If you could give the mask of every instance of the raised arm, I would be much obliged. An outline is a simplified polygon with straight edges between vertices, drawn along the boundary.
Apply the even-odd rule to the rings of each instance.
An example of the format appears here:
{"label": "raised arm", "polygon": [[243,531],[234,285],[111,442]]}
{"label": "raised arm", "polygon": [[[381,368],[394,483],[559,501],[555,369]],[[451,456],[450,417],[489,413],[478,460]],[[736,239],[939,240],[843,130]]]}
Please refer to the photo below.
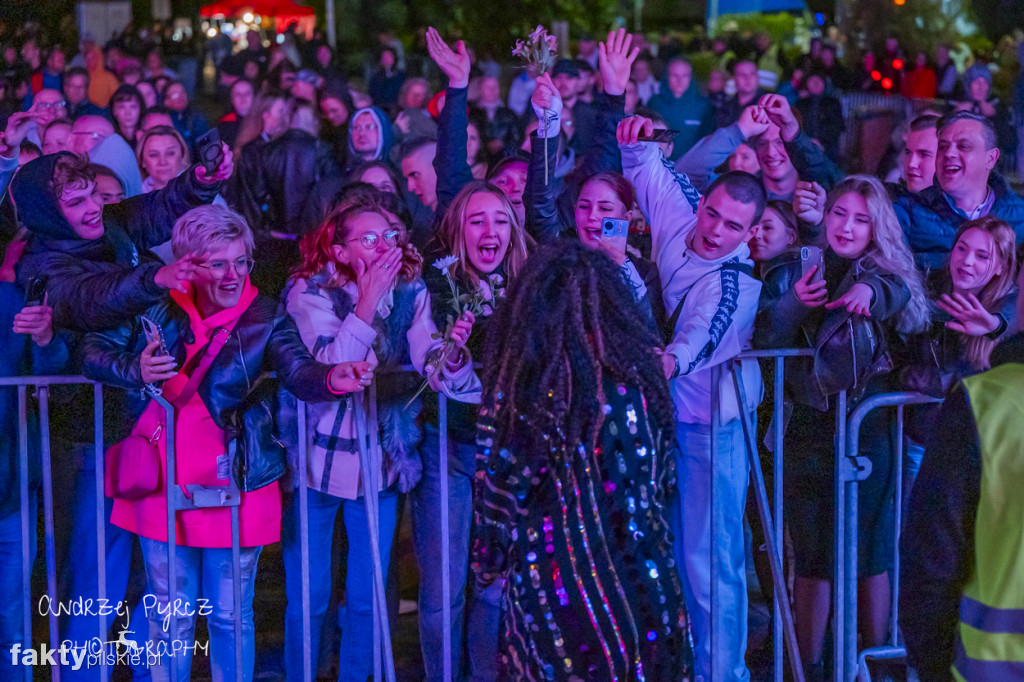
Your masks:
{"label": "raised arm", "polygon": [[538,118],[539,123],[537,131],[532,135],[531,154],[524,197],[526,215],[525,224],[530,235],[539,242],[549,241],[558,237],[565,230],[557,206],[557,195],[565,185],[553,177],[560,147],[561,114],[563,107],[563,102],[548,73],[537,77],[537,86],[531,98],[531,104]]}
{"label": "raised arm", "polygon": [[729,126],[721,128],[709,135],[704,136],[685,154],[675,162],[676,170],[687,175],[698,189],[704,191],[715,180],[715,169],[725,163],[741,144],[747,142],[750,138],[760,134],[768,128],[768,117],[760,107],[752,105],[745,108],[737,122]]}
{"label": "raised arm", "polygon": [[633,37],[622,28],[609,32],[606,42],[599,43],[599,64],[604,86],[604,92],[595,96],[594,107],[597,114],[596,126],[589,146],[584,152],[580,167],[582,178],[606,171],[621,172],[621,159],[616,141],[616,130],[619,123],[625,116],[625,91],[633,65],[639,53],[639,48],[632,46]]}
{"label": "raised arm", "polygon": [[822,148],[815,144],[802,129],[786,99],[780,95],[770,94],[762,96],[758,104],[765,111],[772,123],[779,127],[781,137],[795,169],[801,180],[816,182],[828,191],[844,178],[844,173],[827,157]]}
{"label": "raised arm", "polygon": [[652,241],[652,253],[656,262],[660,262],[662,253],[670,248],[681,252],[684,246],[680,243],[696,223],[696,211],[701,197],[685,175],[678,173],[670,161],[665,159],[656,143],[637,141],[641,134],[648,136],[653,134],[653,122],[645,117],[635,116],[623,120],[618,126],[617,137],[622,158],[623,174],[636,188],[638,204],[651,225]]}
{"label": "raised arm", "polygon": [[211,203],[225,180],[229,178],[233,170],[232,154],[225,143],[223,147],[224,158],[217,170],[209,177],[200,165],[195,165],[171,181],[163,189],[129,198],[120,203],[105,207],[104,222],[112,226],[116,225],[125,231],[141,251],[166,242],[170,237],[173,226],[179,217],[192,208]]}
{"label": "raised arm", "polygon": [[425,32],[429,55],[449,79],[445,97],[445,104],[439,116],[437,149],[433,163],[437,176],[436,194],[438,199],[436,215],[443,215],[460,190],[474,179],[468,162],[467,141],[468,116],[467,111],[467,92],[470,69],[470,62],[465,43],[461,40],[456,43],[456,49],[452,50],[435,29],[431,27]]}

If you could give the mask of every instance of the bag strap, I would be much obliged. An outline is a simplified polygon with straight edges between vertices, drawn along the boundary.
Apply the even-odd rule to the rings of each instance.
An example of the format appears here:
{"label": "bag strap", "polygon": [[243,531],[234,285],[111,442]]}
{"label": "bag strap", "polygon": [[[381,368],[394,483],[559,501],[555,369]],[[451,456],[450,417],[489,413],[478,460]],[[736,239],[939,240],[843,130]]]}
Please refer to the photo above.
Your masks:
{"label": "bag strap", "polygon": [[224,346],[230,336],[230,331],[222,326],[215,331],[195,369],[190,375],[188,381],[182,390],[172,403],[176,409],[181,409],[191,400],[220,351]]}

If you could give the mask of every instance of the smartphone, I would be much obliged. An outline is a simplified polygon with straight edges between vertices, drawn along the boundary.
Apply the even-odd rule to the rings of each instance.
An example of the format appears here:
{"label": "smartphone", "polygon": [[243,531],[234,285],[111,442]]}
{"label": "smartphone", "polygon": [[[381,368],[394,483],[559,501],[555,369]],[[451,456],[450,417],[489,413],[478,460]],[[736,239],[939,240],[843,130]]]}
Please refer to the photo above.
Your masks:
{"label": "smartphone", "polygon": [[199,161],[204,168],[208,176],[214,173],[223,159],[223,152],[219,133],[216,128],[212,128],[197,141],[197,148]]}
{"label": "smartphone", "polygon": [[601,234],[602,238],[626,238],[628,234],[629,222],[623,219],[605,218],[602,221],[602,230]]}
{"label": "smartphone", "polygon": [[159,325],[143,314],[140,318],[147,341],[147,345],[154,341],[158,341],[158,348],[157,355],[168,356],[170,354],[166,345],[162,329]]}
{"label": "smartphone", "polygon": [[812,267],[818,267],[808,284],[815,283],[824,279],[824,266],[823,253],[821,248],[816,246],[806,246],[801,248],[800,253],[802,270],[801,268],[801,274],[806,275]]}
{"label": "smartphone", "polygon": [[46,287],[48,282],[46,277],[42,276],[35,278],[30,282],[26,292],[26,307],[32,307],[42,305],[45,299]]}
{"label": "smartphone", "polygon": [[649,136],[641,134],[637,137],[638,141],[648,142],[665,143],[671,142],[678,136],[680,131],[674,130],[666,129],[664,130],[655,130],[653,134]]}

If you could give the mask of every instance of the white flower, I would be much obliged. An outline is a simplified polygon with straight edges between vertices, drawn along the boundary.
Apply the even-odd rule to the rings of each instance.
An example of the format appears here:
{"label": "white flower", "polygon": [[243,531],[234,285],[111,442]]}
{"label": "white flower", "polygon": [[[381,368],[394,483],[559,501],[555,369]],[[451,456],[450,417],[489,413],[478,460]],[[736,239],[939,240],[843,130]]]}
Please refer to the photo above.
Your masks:
{"label": "white flower", "polygon": [[450,267],[458,263],[458,258],[454,256],[450,255],[438,259],[433,262],[433,267],[441,271],[443,275],[447,276],[449,272]]}

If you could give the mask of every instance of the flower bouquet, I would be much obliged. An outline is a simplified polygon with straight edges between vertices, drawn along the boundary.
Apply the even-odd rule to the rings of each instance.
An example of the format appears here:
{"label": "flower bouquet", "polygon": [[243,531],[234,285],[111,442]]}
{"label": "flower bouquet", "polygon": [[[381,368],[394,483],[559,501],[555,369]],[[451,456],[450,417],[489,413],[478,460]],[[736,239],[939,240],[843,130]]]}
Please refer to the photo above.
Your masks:
{"label": "flower bouquet", "polygon": [[489,305],[494,296],[491,287],[485,284],[477,292],[462,292],[450,273],[450,268],[459,262],[457,257],[450,255],[433,261],[432,266],[440,271],[445,278],[451,290],[451,312],[446,315],[447,321],[445,332],[435,332],[432,338],[445,340],[439,351],[434,351],[425,363],[424,372],[427,378],[405,405],[406,410],[428,386],[431,378],[439,372],[455,347],[450,339],[452,330],[455,324],[465,313],[470,312],[475,316],[489,312]]}
{"label": "flower bouquet", "polygon": [[[538,25],[525,41],[517,39],[512,55],[523,60],[522,68],[536,67],[538,74],[546,73],[548,69],[552,68],[557,58],[557,39],[553,36],[549,35],[543,25]],[[544,140],[545,152],[545,185],[548,185],[547,136]],[[548,119],[548,113],[545,108],[543,124],[546,130]]]}

